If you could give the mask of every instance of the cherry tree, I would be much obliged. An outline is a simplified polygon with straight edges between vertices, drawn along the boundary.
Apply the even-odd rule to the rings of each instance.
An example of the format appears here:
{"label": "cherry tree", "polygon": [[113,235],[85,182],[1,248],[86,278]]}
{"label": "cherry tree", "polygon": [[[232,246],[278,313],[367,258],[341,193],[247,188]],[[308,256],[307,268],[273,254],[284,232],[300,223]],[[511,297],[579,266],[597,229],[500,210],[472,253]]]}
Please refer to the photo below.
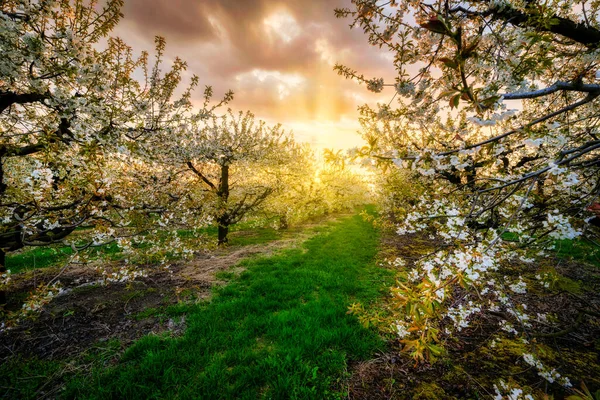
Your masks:
{"label": "cherry tree", "polygon": [[352,211],[355,207],[362,206],[373,202],[372,190],[369,188],[368,181],[369,165],[365,165],[361,166],[354,163],[351,157],[346,152],[339,150],[325,149],[323,152],[323,164],[318,173],[318,181],[322,190],[323,200],[329,212]]}
{"label": "cherry tree", "polygon": [[163,39],[157,38],[155,63],[149,64],[148,52],[135,57],[131,48],[121,40],[108,36],[121,17],[122,0],[110,0],[100,5],[95,1],[43,1],[11,0],[2,2],[0,10],[0,47],[3,55],[0,64],[0,268],[3,286],[10,278],[5,266],[5,253],[29,246],[43,246],[55,243],[71,245],[75,251],[117,240],[127,248],[127,238],[146,230],[152,225],[156,215],[163,213],[175,202],[167,196],[157,196],[153,187],[135,182],[130,174],[135,164],[147,171],[154,167],[146,159],[141,142],[179,125],[191,115],[191,93],[199,79],[194,76],[189,86],[175,94],[187,64],[178,58],[164,74],[160,69],[165,43]]}
{"label": "cherry tree", "polygon": [[290,136],[285,134],[280,125],[269,127],[264,121],[257,121],[252,113],[235,113],[230,110],[225,114],[207,118],[201,117],[195,122],[180,128],[178,136],[181,140],[170,143],[170,148],[159,152],[177,169],[184,165],[188,174],[196,179],[196,195],[206,212],[212,215],[218,227],[218,245],[226,244],[230,226],[239,222],[249,213],[257,209],[268,197],[279,189],[281,182],[278,171],[290,160],[296,145]]}
{"label": "cherry tree", "polygon": [[320,215],[324,212],[320,198],[317,194],[318,183],[316,182],[317,162],[314,151],[308,144],[294,146],[291,150],[286,164],[275,170],[279,184],[278,189],[261,205],[256,214],[263,215],[268,220],[275,219],[275,229],[286,229],[291,225],[300,223],[314,216]]}
{"label": "cherry tree", "polygon": [[[390,81],[365,76],[347,66],[336,65],[339,74],[365,84],[368,90],[378,93],[389,90],[391,103],[361,107],[363,133],[369,144],[358,152],[382,164],[393,164],[420,181],[417,199],[399,212],[398,234],[424,232],[444,245],[414,265],[407,281],[394,290],[395,301],[409,311],[406,319],[397,320],[396,328],[405,345],[417,359],[434,358],[442,353],[445,340],[454,332],[466,328],[474,315],[490,312],[505,316],[499,324],[507,333],[520,334],[541,328],[524,306],[513,301],[511,296],[528,290],[521,276],[500,281],[496,274],[503,262],[516,259],[529,264],[532,253],[541,255],[559,239],[572,239],[594,232],[595,216],[587,210],[594,208],[600,193],[599,169],[600,25],[600,5],[596,2],[559,0],[541,3],[515,0],[487,1],[399,1],[353,0],[353,8],[335,10],[338,17],[351,19],[351,26],[362,28],[371,44],[392,52],[396,78]],[[571,383],[546,369],[539,360],[526,360],[551,382]],[[519,240],[516,246],[504,240],[508,232]]]}

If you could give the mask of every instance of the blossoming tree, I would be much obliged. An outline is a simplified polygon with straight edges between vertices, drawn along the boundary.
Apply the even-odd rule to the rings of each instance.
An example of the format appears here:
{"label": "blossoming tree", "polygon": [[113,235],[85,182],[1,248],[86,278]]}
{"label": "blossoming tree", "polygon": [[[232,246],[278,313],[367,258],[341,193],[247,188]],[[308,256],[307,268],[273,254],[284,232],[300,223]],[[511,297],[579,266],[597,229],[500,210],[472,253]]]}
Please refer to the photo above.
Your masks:
{"label": "blossoming tree", "polygon": [[[423,191],[415,205],[402,212],[397,233],[425,232],[443,243],[442,247],[414,265],[408,281],[393,290],[397,302],[408,310],[407,317],[396,322],[398,334],[416,359],[434,358],[442,353],[442,344],[454,332],[466,328],[474,315],[491,312],[502,316],[500,326],[516,335],[539,328],[538,323],[512,296],[527,291],[527,284],[519,277],[500,280],[492,278],[503,262],[515,258],[531,263],[531,250],[551,247],[556,239],[572,239],[593,231],[594,215],[590,213],[600,194],[599,168],[600,28],[600,6],[597,2],[560,0],[542,3],[516,0],[486,1],[434,1],[421,0],[399,1],[353,0],[353,8],[335,10],[338,17],[351,18],[351,27],[361,27],[372,44],[392,52],[396,78],[392,81],[367,77],[346,66],[336,65],[338,73],[364,83],[373,93],[388,90],[396,105],[362,106],[361,121],[368,144],[360,153],[418,174]],[[559,379],[530,356],[525,361],[538,368],[547,379],[569,385],[568,379]],[[509,231],[519,242],[517,246],[504,240]]]}
{"label": "blossoming tree", "polygon": [[230,226],[237,223],[249,213],[257,209],[271,194],[279,189],[282,181],[277,170],[284,167],[291,157],[296,146],[293,140],[282,130],[280,125],[269,127],[265,122],[256,120],[251,112],[234,114],[230,109],[227,114],[200,119],[180,128],[178,140],[169,144],[167,149],[159,151],[163,156],[171,160],[175,170],[184,165],[188,174],[195,177],[196,185],[195,192],[203,211],[212,215],[218,227],[218,245],[226,244]]}
{"label": "blossoming tree", "polygon": [[[108,36],[119,20],[122,0],[110,0],[100,5],[95,1],[43,1],[11,0],[2,2],[0,13],[0,149],[0,270],[3,285],[9,278],[5,266],[5,253],[29,246],[41,246],[62,242],[79,229],[76,238],[69,243],[76,251],[116,240],[132,236],[144,230],[153,223],[152,213],[161,213],[168,207],[150,186],[136,185],[130,174],[133,163],[150,168],[138,143],[173,126],[178,126],[191,110],[190,93],[197,83],[196,77],[179,99],[174,94],[186,64],[178,58],[164,75],[159,68],[165,40],[157,39],[157,57],[153,66],[148,66],[148,54],[144,52],[137,59],[122,40]],[[0,305],[5,302],[3,290]]]}

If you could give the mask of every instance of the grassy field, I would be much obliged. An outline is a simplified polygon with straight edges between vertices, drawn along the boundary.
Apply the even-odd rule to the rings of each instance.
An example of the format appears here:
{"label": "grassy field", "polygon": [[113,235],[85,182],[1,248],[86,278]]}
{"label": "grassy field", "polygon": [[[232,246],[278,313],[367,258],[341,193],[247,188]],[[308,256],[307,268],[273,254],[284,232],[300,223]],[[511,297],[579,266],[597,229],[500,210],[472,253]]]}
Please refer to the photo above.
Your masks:
{"label": "grassy field", "polygon": [[[245,271],[240,275],[226,272],[221,274],[220,279],[229,279],[229,283],[216,291],[211,301],[197,304],[180,304],[163,311],[171,319],[185,314],[187,328],[181,337],[151,335],[142,338],[126,351],[115,365],[109,367],[90,352],[92,372],[61,375],[67,389],[60,395],[65,398],[126,399],[163,399],[167,398],[240,399],[274,398],[319,399],[343,397],[345,374],[349,360],[369,359],[386,345],[375,332],[363,328],[353,316],[347,314],[348,306],[357,300],[366,305],[385,295],[392,282],[391,273],[376,266],[374,261],[379,241],[379,233],[358,215],[326,226],[300,249],[287,250],[275,256],[251,259],[244,262]],[[23,385],[13,394],[20,398],[32,398],[38,393],[44,377],[64,371],[68,363],[16,360],[10,365],[0,367],[0,387]],[[37,379],[39,383],[34,386],[28,378]]]}

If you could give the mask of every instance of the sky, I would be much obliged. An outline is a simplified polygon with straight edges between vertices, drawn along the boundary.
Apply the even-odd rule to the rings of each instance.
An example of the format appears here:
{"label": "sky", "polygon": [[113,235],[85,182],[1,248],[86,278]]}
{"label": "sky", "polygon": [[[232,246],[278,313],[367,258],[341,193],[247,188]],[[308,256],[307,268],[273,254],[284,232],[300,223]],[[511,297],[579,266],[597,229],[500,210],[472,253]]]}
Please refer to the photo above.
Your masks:
{"label": "sky", "polygon": [[[285,129],[293,131],[297,141],[310,143],[318,149],[327,148],[344,149],[362,145],[363,141],[357,133],[359,129],[357,106],[367,103],[374,105],[379,101],[389,102],[393,94],[385,91],[378,95],[368,92],[365,87],[338,75],[332,68],[337,62],[357,70],[369,77],[382,77],[387,81],[392,81],[395,75],[389,53],[369,45],[361,29],[349,29],[350,20],[334,18],[334,8],[351,6],[348,0],[125,0],[124,17],[115,32],[137,51],[153,49],[156,34],[165,37],[167,44],[166,57],[172,59],[178,56],[188,62],[188,75],[197,74],[200,78],[200,84],[213,86],[217,100],[230,88],[235,93],[233,102],[228,106],[235,110],[250,110],[259,118],[271,124],[281,123]],[[201,103],[202,90],[198,90],[196,102]]]}

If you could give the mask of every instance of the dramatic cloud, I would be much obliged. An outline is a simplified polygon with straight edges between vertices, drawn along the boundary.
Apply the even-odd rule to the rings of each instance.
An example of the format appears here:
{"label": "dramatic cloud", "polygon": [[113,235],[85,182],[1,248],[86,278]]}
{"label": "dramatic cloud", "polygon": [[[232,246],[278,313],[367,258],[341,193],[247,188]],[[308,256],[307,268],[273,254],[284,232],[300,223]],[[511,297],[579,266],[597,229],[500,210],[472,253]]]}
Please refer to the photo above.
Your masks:
{"label": "dramatic cloud", "polygon": [[249,109],[261,118],[293,127],[299,138],[322,147],[346,147],[360,143],[354,132],[358,129],[356,107],[366,101],[374,102],[376,98],[357,84],[338,76],[332,69],[336,61],[355,68],[369,76],[391,79],[394,73],[389,59],[379,49],[369,46],[362,31],[348,29],[348,21],[335,19],[333,8],[349,6],[349,0],[280,0],[126,0],[124,10],[125,18],[118,31],[121,36],[132,38],[134,47],[151,48],[154,35],[164,36],[167,40],[167,57],[179,56],[188,62],[190,72],[200,76],[202,84],[212,85],[218,95],[231,88],[235,93],[235,99],[231,106],[236,109]]}

